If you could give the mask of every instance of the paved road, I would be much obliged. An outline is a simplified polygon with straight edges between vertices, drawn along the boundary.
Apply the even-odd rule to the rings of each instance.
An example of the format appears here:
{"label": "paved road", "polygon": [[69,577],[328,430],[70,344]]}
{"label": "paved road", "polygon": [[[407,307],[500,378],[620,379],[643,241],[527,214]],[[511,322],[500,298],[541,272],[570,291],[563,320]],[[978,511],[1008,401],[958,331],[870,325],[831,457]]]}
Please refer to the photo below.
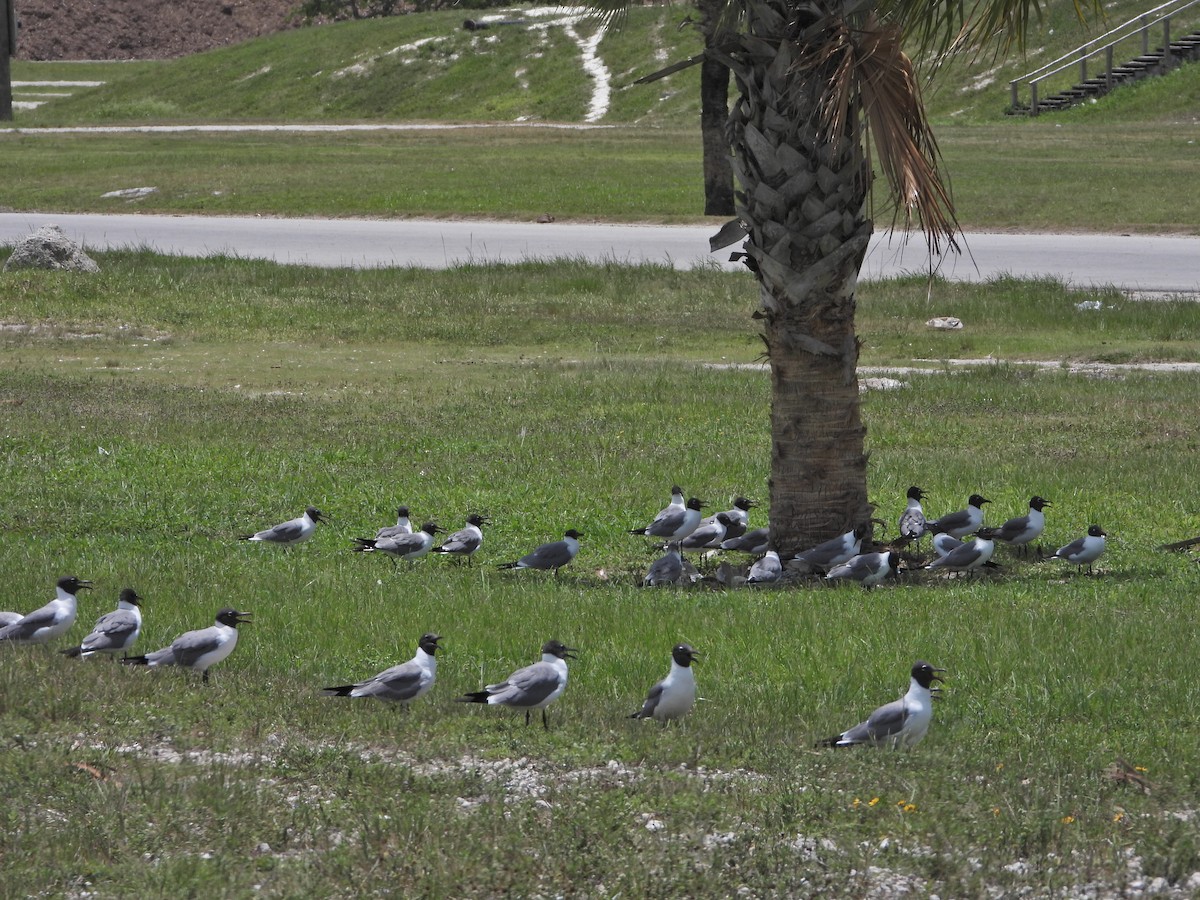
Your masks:
{"label": "paved road", "polygon": [[[438,269],[465,262],[508,262],[565,257],[626,262],[668,262],[682,269],[715,259],[725,269],[741,269],[740,264],[728,264],[729,249],[710,256],[707,247],[713,226],[685,226],[534,224],[473,221],[280,219],[227,217],[0,213],[0,245],[14,243],[43,224],[59,224],[70,237],[91,249],[146,247],[163,253],[196,256],[222,254],[328,267],[413,266]],[[969,255],[948,257],[939,268],[941,275],[956,281],[982,281],[1002,275],[1054,277],[1078,286],[1111,285],[1133,290],[1200,292],[1200,238],[1108,235],[973,234],[965,236]],[[919,237],[906,244],[885,234],[873,238],[862,277],[874,279],[929,269]]]}

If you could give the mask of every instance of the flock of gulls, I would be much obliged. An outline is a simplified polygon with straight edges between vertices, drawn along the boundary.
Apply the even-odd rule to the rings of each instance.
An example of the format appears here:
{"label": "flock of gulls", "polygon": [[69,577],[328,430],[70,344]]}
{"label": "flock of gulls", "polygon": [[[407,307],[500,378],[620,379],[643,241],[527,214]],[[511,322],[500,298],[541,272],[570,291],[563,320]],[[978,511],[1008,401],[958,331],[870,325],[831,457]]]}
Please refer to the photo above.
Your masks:
{"label": "flock of gulls", "polygon": [[[984,496],[972,494],[965,509],[927,520],[921,504],[926,492],[912,486],[898,524],[899,538],[891,544],[863,553],[870,526],[864,525],[785,560],[770,546],[769,528],[748,529],[751,500],[737,496],[731,509],[703,519],[703,502],[675,487],[670,504],[647,525],[629,532],[663,541],[666,553],[652,564],[641,582],[646,586],[687,583],[699,576],[695,567],[684,559],[684,551],[741,551],[758,556],[738,584],[770,584],[800,577],[818,577],[830,582],[849,581],[870,588],[899,573],[900,549],[932,535],[933,557],[918,564],[926,571],[970,572],[991,566],[997,540],[1027,554],[1045,529],[1045,508],[1052,504],[1038,495],[1031,498],[1027,512],[996,527],[984,526]],[[174,666],[198,671],[207,683],[209,670],[232,653],[238,642],[238,626],[253,621],[250,613],[223,607],[211,626],[183,633],[163,649],[140,655],[128,655],[142,629],[141,597],[129,587],[121,589],[116,609],[101,616],[81,643],[60,651],[68,657],[114,656],[127,666]],[[908,690],[901,698],[878,708],[862,723],[818,743],[829,746],[872,744],[900,747],[914,746],[928,731],[941,670],[920,659],[911,668]],[[512,672],[506,679],[458,697],[459,702],[524,709],[527,726],[534,710],[541,710],[543,726],[548,728],[546,709],[564,693],[574,649],[553,638],[542,645],[540,660]],[[485,516],[471,514],[463,528],[433,546],[442,529],[432,520],[414,528],[407,507],[398,508],[396,524],[379,529],[373,538],[354,538],[354,552],[383,554],[398,564],[435,552],[470,559],[482,545]],[[440,636],[429,632],[420,638],[414,657],[361,682],[323,688],[325,696],[368,697],[405,706],[428,693],[435,683]],[[55,599],[28,614],[0,612],[0,645],[49,643],[67,634],[78,616],[78,592],[93,587],[89,581],[68,575],[58,580]],[[683,642],[672,649],[669,673],[650,689],[641,707],[629,717],[665,722],[684,717],[695,706],[696,686],[692,665],[701,655]],[[555,574],[578,555],[582,533],[569,528],[561,540],[546,543],[500,568],[550,570]],[[289,547],[308,540],[325,516],[312,506],[298,517],[240,539]],[[1084,535],[1041,557],[1062,560],[1089,571],[1105,550],[1106,531],[1094,524]]]}

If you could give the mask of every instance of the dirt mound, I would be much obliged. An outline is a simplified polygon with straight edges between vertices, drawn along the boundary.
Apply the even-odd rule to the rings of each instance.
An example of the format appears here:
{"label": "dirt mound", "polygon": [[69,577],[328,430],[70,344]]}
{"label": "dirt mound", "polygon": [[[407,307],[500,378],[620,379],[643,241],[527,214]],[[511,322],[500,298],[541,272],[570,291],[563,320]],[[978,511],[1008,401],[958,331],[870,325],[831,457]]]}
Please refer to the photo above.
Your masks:
{"label": "dirt mound", "polygon": [[294,26],[290,16],[300,0],[15,0],[19,22],[18,58],[27,60],[128,59],[151,59],[179,57],[239,42]]}

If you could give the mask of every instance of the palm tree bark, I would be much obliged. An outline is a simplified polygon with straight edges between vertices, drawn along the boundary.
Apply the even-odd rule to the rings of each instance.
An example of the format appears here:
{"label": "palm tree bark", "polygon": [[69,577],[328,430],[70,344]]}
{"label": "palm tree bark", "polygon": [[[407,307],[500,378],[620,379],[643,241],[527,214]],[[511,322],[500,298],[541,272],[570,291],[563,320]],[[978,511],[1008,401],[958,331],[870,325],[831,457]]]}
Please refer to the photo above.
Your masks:
{"label": "palm tree bark", "polygon": [[772,447],[770,481],[772,542],[781,554],[795,553],[869,520],[871,510],[867,500],[865,439],[856,374],[859,348],[854,326],[858,274],[873,227],[864,206],[871,181],[856,117],[847,120],[834,140],[823,133],[821,103],[836,72],[813,70],[804,37],[816,22],[809,6],[792,5],[785,0],[749,0],[745,28],[728,60],[741,94],[730,119],[735,171],[740,185],[736,210],[748,229],[745,251],[760,283],[760,310],[772,379]]}
{"label": "palm tree bark", "polygon": [[[728,216],[735,214],[734,183],[731,153],[727,131],[729,113],[728,98],[730,74],[728,65],[711,55],[706,55],[701,65],[700,86],[701,126],[705,207],[705,215]],[[704,38],[706,50],[713,50],[727,37],[721,27],[721,12],[726,0],[696,0],[696,6],[701,15],[700,29]]]}

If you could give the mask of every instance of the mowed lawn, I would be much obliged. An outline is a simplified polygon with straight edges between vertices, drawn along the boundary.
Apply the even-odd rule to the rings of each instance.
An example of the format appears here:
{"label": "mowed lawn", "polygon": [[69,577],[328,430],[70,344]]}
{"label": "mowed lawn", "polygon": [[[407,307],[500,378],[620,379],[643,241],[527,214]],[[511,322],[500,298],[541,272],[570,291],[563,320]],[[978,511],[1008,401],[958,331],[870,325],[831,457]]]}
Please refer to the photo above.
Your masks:
{"label": "mowed lawn", "polygon": [[[735,493],[767,501],[769,386],[752,320],[755,290],[748,275],[558,264],[415,271],[329,272],[226,259],[191,262],[135,252],[99,255],[99,277],[21,272],[0,276],[3,501],[0,505],[0,608],[27,610],[46,602],[63,573],[93,579],[70,638],[78,640],[127,585],[146,597],[142,653],[210,622],[223,605],[254,613],[235,651],[202,686],[194,673],[65,659],[52,647],[0,647],[0,775],[10,792],[0,814],[3,896],[253,895],[790,896],[1116,896],[1149,888],[1177,897],[1200,891],[1195,601],[1200,566],[1158,545],[1200,534],[1194,372],[1141,372],[1139,361],[1196,362],[1200,314],[1189,302],[1135,303],[1114,292],[1076,294],[1051,283],[863,285],[859,301],[864,365],[918,365],[897,388],[866,393],[870,491],[889,538],[910,484],[925,488],[932,515],[960,508],[972,491],[991,498],[990,522],[1022,513],[1031,494],[1049,497],[1046,553],[1099,522],[1111,536],[1095,575],[998,551],[999,571],[969,580],[912,574],[872,592],[807,583],[781,590],[641,589],[636,585],[657,552],[627,530],[647,523],[677,483],[721,510]],[[817,750],[813,745],[902,693],[917,657],[949,670],[928,738],[911,752]],[[580,649],[546,731],[517,712],[460,705],[453,699],[534,660],[552,636]],[[453,530],[473,511],[492,518],[473,563],[431,557],[403,567],[349,548],[392,520],[398,504]],[[437,685],[409,711],[322,697],[320,688],[363,678],[410,657],[424,631],[444,635]],[[672,644],[695,645],[701,700],[687,720],[665,728],[627,718],[667,667]],[[582,553],[558,576],[496,569],[571,527],[584,532]],[[240,542],[238,536],[298,514],[311,503],[331,516],[308,544],[289,550]],[[1065,361],[1045,371],[1011,361],[963,372],[937,360],[986,357]],[[965,332],[932,332],[923,323],[934,314],[960,315]],[[1073,374],[1072,360],[1128,366]]]}

